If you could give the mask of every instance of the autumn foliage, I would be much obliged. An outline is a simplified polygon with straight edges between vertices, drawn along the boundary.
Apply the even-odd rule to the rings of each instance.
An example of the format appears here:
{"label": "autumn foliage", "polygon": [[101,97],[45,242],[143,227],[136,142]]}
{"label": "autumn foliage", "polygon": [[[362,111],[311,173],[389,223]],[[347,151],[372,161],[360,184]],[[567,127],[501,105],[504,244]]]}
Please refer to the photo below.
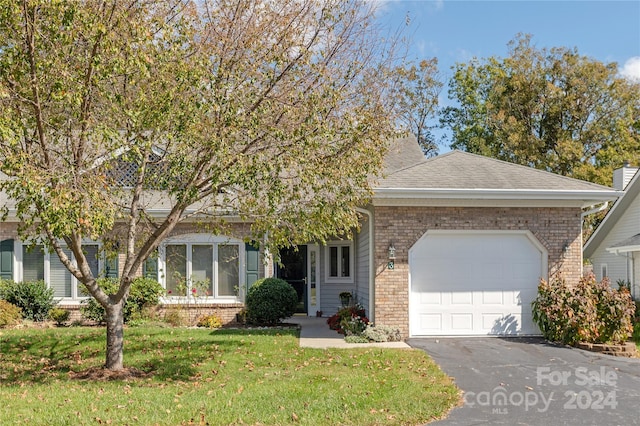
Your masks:
{"label": "autumn foliage", "polygon": [[633,318],[635,307],[628,288],[623,286],[618,289],[612,288],[607,277],[599,282],[592,273],[582,278],[577,285],[571,286],[561,280],[557,280],[551,283],[542,280],[538,288],[538,295],[532,304],[534,321],[539,327],[544,337],[552,341],[574,345],[580,342],[595,343],[618,343],[625,342],[633,332]]}

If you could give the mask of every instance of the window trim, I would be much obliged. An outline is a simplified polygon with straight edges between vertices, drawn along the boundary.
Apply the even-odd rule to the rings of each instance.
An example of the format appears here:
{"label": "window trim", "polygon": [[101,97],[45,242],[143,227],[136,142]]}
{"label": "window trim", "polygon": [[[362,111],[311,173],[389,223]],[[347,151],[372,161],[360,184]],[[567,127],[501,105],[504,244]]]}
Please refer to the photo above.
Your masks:
{"label": "window trim", "polygon": [[[158,281],[166,291],[167,287],[166,272],[167,265],[166,258],[166,248],[170,245],[185,245],[186,249],[187,261],[186,270],[189,281],[186,296],[178,296],[165,294],[160,300],[165,303],[174,303],[183,301],[196,304],[200,303],[223,302],[237,302],[244,299],[244,291],[246,276],[243,272],[245,269],[245,247],[243,241],[236,238],[206,234],[200,234],[194,233],[171,237],[162,242],[158,248],[157,266],[158,274]],[[192,256],[192,247],[195,245],[213,245],[213,295],[199,295],[195,298],[190,298],[191,290]],[[238,294],[234,295],[218,295],[218,281],[219,267],[218,263],[219,245],[236,245],[238,249]]]}
{"label": "window trim", "polygon": [[[334,241],[328,241],[325,247],[325,261],[324,259],[325,267],[325,282],[334,283],[353,283],[355,280],[355,261],[354,242],[349,240],[336,240]],[[349,247],[349,276],[343,277],[335,277],[330,275],[331,271],[331,247],[338,247],[338,257],[340,260],[342,253],[342,247]]]}

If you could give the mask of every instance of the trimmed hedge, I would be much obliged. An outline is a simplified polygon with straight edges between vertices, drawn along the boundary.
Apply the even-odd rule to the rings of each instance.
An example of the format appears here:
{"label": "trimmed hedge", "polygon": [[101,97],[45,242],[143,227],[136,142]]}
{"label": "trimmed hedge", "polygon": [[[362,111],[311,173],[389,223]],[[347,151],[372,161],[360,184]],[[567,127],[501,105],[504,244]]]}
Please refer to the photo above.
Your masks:
{"label": "trimmed hedge", "polygon": [[30,320],[39,322],[44,321],[48,318],[48,313],[58,302],[54,300],[54,290],[48,287],[44,281],[19,282],[7,281],[2,281],[0,288],[0,299],[3,299],[16,306],[22,309],[23,318]]}
{"label": "trimmed hedge", "polygon": [[267,278],[256,281],[248,291],[246,299],[246,307],[247,321],[254,324],[275,325],[285,318],[292,316],[295,312],[298,302],[298,295],[294,288],[284,280],[276,278]]}

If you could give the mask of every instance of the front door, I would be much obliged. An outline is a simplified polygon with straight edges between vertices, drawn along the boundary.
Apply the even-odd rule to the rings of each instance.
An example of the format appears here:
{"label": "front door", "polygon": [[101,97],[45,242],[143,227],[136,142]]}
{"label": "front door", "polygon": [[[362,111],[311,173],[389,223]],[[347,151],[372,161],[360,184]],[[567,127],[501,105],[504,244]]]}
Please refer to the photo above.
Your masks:
{"label": "front door", "polygon": [[285,280],[295,289],[298,296],[298,305],[296,311],[298,313],[308,313],[307,296],[307,245],[280,249],[280,253],[281,265],[276,266],[276,277]]}

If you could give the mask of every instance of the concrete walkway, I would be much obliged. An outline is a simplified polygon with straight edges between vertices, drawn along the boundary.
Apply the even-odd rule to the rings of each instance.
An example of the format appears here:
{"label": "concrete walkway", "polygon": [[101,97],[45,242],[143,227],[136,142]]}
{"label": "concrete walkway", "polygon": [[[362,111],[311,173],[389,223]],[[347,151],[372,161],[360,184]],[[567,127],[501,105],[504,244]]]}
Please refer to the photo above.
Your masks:
{"label": "concrete walkway", "polygon": [[286,320],[286,322],[297,324],[301,327],[300,334],[300,346],[311,348],[344,348],[367,347],[394,348],[411,348],[404,342],[366,343],[348,343],[344,341],[344,336],[329,328],[327,322],[327,318],[302,316],[295,315]]}

